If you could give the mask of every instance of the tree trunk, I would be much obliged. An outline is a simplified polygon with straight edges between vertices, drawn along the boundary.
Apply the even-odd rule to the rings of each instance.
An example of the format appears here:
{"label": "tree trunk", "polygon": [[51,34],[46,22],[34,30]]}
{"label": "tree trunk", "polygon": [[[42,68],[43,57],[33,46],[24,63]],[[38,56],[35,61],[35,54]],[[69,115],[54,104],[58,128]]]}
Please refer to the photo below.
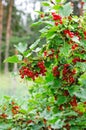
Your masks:
{"label": "tree trunk", "polygon": [[2,0],[0,0],[0,71],[1,69],[1,65],[2,63],[1,58],[1,54],[2,42],[2,35],[3,23],[2,24],[3,18],[3,7]]}
{"label": "tree trunk", "polygon": [[73,11],[74,15],[81,16],[79,15],[83,15],[83,7],[82,0],[76,0],[78,1],[71,0],[67,0],[67,2],[72,2],[74,6],[74,7]]}
{"label": "tree trunk", "polygon": [[[12,16],[11,18],[13,5],[14,4],[14,0],[10,0],[9,3],[8,16],[7,21],[6,34],[6,42],[5,55],[5,60],[9,55],[9,49],[10,39],[11,25],[11,20]],[[5,73],[8,73],[8,63],[5,63]]]}
{"label": "tree trunk", "polygon": [[83,5],[82,2],[83,4],[82,0],[79,0],[80,10],[80,15],[83,15]]}

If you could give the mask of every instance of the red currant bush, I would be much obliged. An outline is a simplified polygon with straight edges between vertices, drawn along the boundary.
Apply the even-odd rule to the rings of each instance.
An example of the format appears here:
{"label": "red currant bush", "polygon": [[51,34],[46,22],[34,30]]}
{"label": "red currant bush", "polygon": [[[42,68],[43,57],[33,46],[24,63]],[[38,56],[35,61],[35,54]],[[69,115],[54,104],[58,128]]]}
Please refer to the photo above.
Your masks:
{"label": "red currant bush", "polygon": [[[82,17],[74,16],[72,12],[73,11],[73,7],[70,2],[68,3],[64,3],[61,1],[56,0],[55,3],[52,1],[43,3],[44,5],[49,6],[49,10],[46,14],[46,12],[40,12],[40,21],[32,25],[34,26],[41,23],[46,25],[45,26],[41,31],[40,29],[41,35],[38,40],[29,47],[29,50],[24,50],[24,52],[22,52],[21,59],[20,59],[19,55],[8,58],[6,61],[11,62],[13,61],[13,58],[15,58],[14,62],[18,62],[22,64],[19,70],[19,74],[22,79],[33,80],[34,84],[29,89],[30,98],[28,100],[28,109],[25,115],[25,117],[29,114],[28,119],[30,116],[30,119],[26,120],[26,117],[25,120],[26,124],[26,128],[34,130],[42,130],[40,129],[47,130],[73,130],[77,129],[78,130],[82,130],[86,129],[86,22],[85,24],[86,19],[86,15],[85,13]],[[13,115],[17,115],[21,110],[21,108],[14,105],[11,110],[13,114]],[[5,115],[5,113],[1,113],[1,118],[7,119],[9,115]],[[44,39],[45,43],[41,44]],[[22,122],[22,126],[24,124],[23,120]],[[34,51],[36,55],[33,54]],[[27,58],[27,60],[23,59]]]}

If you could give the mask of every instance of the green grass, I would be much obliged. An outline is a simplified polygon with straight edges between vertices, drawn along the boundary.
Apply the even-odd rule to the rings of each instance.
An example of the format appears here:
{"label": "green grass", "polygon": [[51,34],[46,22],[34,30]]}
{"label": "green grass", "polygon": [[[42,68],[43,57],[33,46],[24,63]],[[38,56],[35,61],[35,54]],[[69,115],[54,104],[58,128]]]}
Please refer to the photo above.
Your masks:
{"label": "green grass", "polygon": [[9,96],[21,98],[29,96],[28,95],[28,85],[32,84],[31,83],[30,81],[29,84],[24,80],[20,79],[21,78],[17,75],[15,75],[11,73],[7,75],[1,74],[0,75],[0,98],[1,98],[6,95]]}

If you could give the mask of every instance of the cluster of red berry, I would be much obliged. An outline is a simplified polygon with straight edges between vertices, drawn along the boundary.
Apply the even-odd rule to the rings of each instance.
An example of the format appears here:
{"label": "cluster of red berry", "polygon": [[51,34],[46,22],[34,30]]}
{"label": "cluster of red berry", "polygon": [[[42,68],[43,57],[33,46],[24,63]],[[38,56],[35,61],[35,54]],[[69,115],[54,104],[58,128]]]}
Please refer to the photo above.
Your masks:
{"label": "cluster of red berry", "polygon": [[63,33],[69,37],[72,38],[74,37],[74,33],[69,30],[64,30]]}
{"label": "cluster of red berry", "polygon": [[60,51],[56,52],[55,51],[53,48],[48,51],[44,51],[44,57],[49,57],[50,59],[54,58],[58,58],[58,52]]}
{"label": "cluster of red berry", "polygon": [[64,30],[63,33],[69,37],[72,38],[75,36],[77,36],[79,41],[81,38],[79,34],[79,32],[73,32],[67,29],[68,30]]}
{"label": "cluster of red berry", "polygon": [[44,51],[44,57],[50,57],[51,59],[55,56],[54,55],[55,50],[53,49],[48,50],[50,51]]}
{"label": "cluster of red berry", "polygon": [[8,115],[4,113],[2,113],[1,115],[0,113],[0,118],[5,119],[9,116]]}
{"label": "cluster of red berry", "polygon": [[32,67],[28,67],[28,64],[27,66],[23,66],[19,71],[20,74],[22,79],[25,77],[28,77],[33,79],[34,81],[35,79],[35,78],[39,76],[41,74],[43,76],[44,76],[46,72],[46,68],[43,61],[39,61],[41,62],[38,62],[37,67],[41,70],[38,72],[34,71],[34,68],[30,69],[28,69]]}
{"label": "cluster of red berry", "polygon": [[86,62],[86,60],[82,59],[79,58],[81,57],[76,57],[71,61],[75,64],[78,62]]}
{"label": "cluster of red berry", "polygon": [[60,73],[58,69],[58,66],[54,66],[52,70],[54,78],[55,77],[59,77]]}
{"label": "cluster of red berry", "polygon": [[42,74],[40,75],[45,76],[46,70],[46,68],[43,61],[39,61],[41,62],[38,62],[37,66],[41,69],[40,70],[39,74]]}
{"label": "cluster of red berry", "polygon": [[68,90],[64,90],[64,96],[69,96],[69,94]]}
{"label": "cluster of red berry", "polygon": [[77,101],[76,96],[73,96],[72,100],[70,101],[70,105],[74,107],[77,107]]}
{"label": "cluster of red berry", "polygon": [[62,24],[63,22],[62,21],[62,17],[54,12],[52,12],[52,16],[54,21],[55,21],[55,25],[58,26],[58,24]]}
{"label": "cluster of red berry", "polygon": [[19,111],[20,107],[13,101],[11,103],[12,107],[12,111],[11,109],[13,115],[15,115],[19,113]]}
{"label": "cluster of red berry", "polygon": [[77,45],[76,43],[72,45],[72,50],[74,50],[78,47],[78,43]]}
{"label": "cluster of red berry", "polygon": [[13,105],[12,110],[13,115],[15,115],[19,113],[19,106],[14,106]]}
{"label": "cluster of red berry", "polygon": [[[81,38],[78,32],[74,32],[76,33],[69,31],[71,30],[64,30],[63,33],[67,36],[71,38],[73,38],[75,35],[78,39],[79,41]],[[71,40],[67,43],[69,44],[73,44],[72,45],[71,49],[74,50],[78,48],[78,44]]]}
{"label": "cluster of red berry", "polygon": [[[62,79],[68,83],[70,83],[71,84],[75,82],[74,75],[76,74],[76,70],[75,69],[71,70],[70,67],[70,65],[68,64],[64,64],[64,67],[62,71],[62,75],[63,75]],[[58,66],[54,66],[52,70],[54,78],[55,77],[59,77],[60,76],[60,72],[58,68]],[[68,94],[68,93],[67,92],[67,94]]]}
{"label": "cluster of red berry", "polygon": [[64,64],[64,67],[62,72],[63,76],[63,80],[66,81],[66,82],[71,84],[75,82],[74,75],[76,74],[76,70],[74,69],[75,70],[70,70],[70,65],[68,64]]}
{"label": "cluster of red berry", "polygon": [[31,78],[34,79],[34,72],[27,67],[28,66],[23,66],[19,71],[20,74],[22,79],[26,76]]}
{"label": "cluster of red berry", "polygon": [[[63,32],[67,37],[72,38],[75,36],[77,36],[78,40],[81,40],[81,36],[80,36],[79,32],[73,32],[67,29],[68,30],[64,30]],[[74,50],[78,47],[78,43],[77,45],[74,41],[70,40],[69,43],[70,44],[74,44],[72,46],[72,50]],[[83,32],[84,36],[84,39],[86,39],[86,31]]]}

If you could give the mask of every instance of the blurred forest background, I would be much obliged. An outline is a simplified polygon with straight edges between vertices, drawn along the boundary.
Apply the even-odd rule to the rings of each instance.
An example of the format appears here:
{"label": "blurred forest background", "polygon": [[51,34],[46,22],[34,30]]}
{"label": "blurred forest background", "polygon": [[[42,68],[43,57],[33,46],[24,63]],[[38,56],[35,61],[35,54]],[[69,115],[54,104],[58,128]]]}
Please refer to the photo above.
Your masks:
{"label": "blurred forest background", "polygon": [[[18,65],[16,64],[12,64],[4,63],[3,61],[9,56],[15,55],[19,53],[15,49],[14,45],[16,45],[20,42],[28,44],[28,46],[32,44],[38,38],[40,34],[39,29],[43,27],[45,25],[43,25],[32,27],[31,24],[39,20],[40,18],[35,11],[43,11],[47,9],[43,8],[42,4],[40,3],[44,0],[0,0],[0,96],[2,96],[6,94],[9,95],[23,96],[27,94],[27,89],[24,87],[26,86],[25,83],[21,83],[19,77],[15,76],[17,74],[11,72],[15,72],[16,72],[18,67]],[[67,2],[72,2],[74,5],[74,14],[78,15],[83,15],[83,8],[84,2],[81,0],[67,0]],[[55,0],[51,0],[52,3]],[[12,73],[8,74],[10,72]],[[31,84],[30,82],[29,84]]]}

